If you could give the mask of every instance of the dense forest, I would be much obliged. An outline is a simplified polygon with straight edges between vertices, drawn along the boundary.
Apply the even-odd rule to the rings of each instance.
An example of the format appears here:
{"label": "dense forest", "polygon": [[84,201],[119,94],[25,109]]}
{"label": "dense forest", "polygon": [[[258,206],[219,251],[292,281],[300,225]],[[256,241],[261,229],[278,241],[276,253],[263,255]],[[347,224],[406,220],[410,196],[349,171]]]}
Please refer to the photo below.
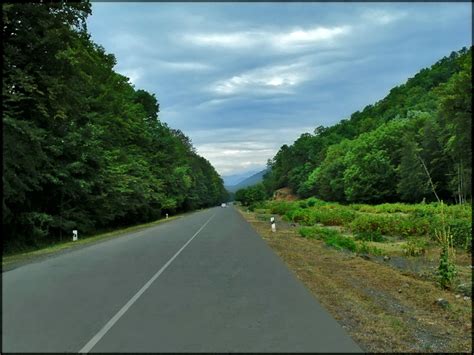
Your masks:
{"label": "dense forest", "polygon": [[114,56],[92,41],[86,27],[86,17],[91,14],[90,2],[72,3],[44,3],[3,4],[3,204],[4,252],[39,246],[70,237],[72,229],[78,229],[82,235],[113,227],[129,225],[159,219],[163,214],[195,209],[219,203],[226,197],[223,181],[207,160],[197,155],[190,141],[181,131],[172,129],[158,119],[159,106],[155,96],[143,90],[135,89],[128,79],[112,70],[116,63]]}
{"label": "dense forest", "polygon": [[262,191],[268,196],[281,187],[289,187],[301,198],[312,196],[325,200],[346,203],[418,202],[443,201],[454,203],[461,203],[471,200],[472,162],[471,134],[472,118],[471,104],[472,92],[472,47],[462,49],[442,59],[429,68],[422,70],[404,84],[392,89],[386,97],[378,102],[352,114],[350,119],[345,119],[330,127],[316,127],[314,134],[304,133],[290,146],[283,145],[273,159],[268,161],[269,172],[265,176],[262,185],[238,191],[235,198],[249,204],[262,199]]}

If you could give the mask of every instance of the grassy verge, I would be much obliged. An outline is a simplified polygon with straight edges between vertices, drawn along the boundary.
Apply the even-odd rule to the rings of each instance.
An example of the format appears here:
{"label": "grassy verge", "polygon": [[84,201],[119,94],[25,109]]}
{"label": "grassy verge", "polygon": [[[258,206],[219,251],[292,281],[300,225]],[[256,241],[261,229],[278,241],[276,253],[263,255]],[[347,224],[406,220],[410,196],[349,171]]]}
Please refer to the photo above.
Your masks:
{"label": "grassy verge", "polygon": [[[260,214],[269,211],[241,212],[244,217],[296,275],[308,288],[319,302],[331,313],[361,347],[366,352],[472,352],[471,330],[472,310],[471,298],[461,296],[455,291],[443,290],[431,279],[427,279],[418,274],[395,268],[380,257],[371,256],[367,259],[345,249],[334,248],[329,241],[334,232],[323,232],[318,228],[304,230],[302,236],[297,225],[285,222],[277,215],[277,233],[270,232],[267,218],[262,218]],[[467,278],[471,278],[470,259],[460,257],[458,265]],[[377,243],[377,245],[389,245],[396,250],[397,243]],[[429,252],[427,258],[433,258],[438,254]],[[417,258],[403,257],[403,260],[417,260]],[[436,302],[440,298],[448,302]]]}
{"label": "grassy verge", "polygon": [[179,215],[171,217],[167,219],[162,219],[144,224],[129,227],[122,229],[87,237],[82,239],[80,238],[76,241],[70,241],[54,244],[50,246],[36,250],[7,255],[2,255],[2,270],[15,264],[19,264],[45,257],[50,256],[69,249],[73,249],[81,247],[114,238],[124,234],[138,231],[155,226],[159,224],[173,220],[182,217]]}

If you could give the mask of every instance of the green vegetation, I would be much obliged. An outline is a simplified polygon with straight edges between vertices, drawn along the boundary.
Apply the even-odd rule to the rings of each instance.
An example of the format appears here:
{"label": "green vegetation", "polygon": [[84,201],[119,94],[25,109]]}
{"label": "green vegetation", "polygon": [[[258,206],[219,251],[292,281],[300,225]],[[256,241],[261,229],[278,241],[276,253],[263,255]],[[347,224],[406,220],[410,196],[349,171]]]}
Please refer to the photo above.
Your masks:
{"label": "green vegetation", "polygon": [[339,250],[347,249],[353,252],[357,250],[357,246],[353,239],[348,237],[345,237],[339,234],[335,234],[335,235],[329,237],[324,240],[327,245]]}
{"label": "green vegetation", "polygon": [[299,232],[302,237],[312,239],[321,239],[323,240],[327,238],[338,236],[340,233],[335,230],[331,229],[323,228],[316,226],[312,226],[314,227],[303,227],[299,228]]}
{"label": "green vegetation", "polygon": [[425,254],[426,252],[427,243],[424,239],[411,237],[407,239],[407,243],[406,244],[402,246],[402,248],[407,256],[420,256]]}
{"label": "green vegetation", "polygon": [[454,239],[449,227],[446,223],[444,209],[441,205],[441,222],[439,227],[435,231],[436,238],[441,247],[440,259],[438,269],[438,277],[439,283],[442,288],[448,288],[452,283],[457,273],[454,259],[455,261]]}
{"label": "green vegetation", "polygon": [[2,267],[9,266],[9,265],[43,257],[55,254],[63,250],[71,249],[103,241],[120,236],[127,233],[137,232],[144,229],[174,220],[180,216],[174,216],[169,218],[125,228],[90,236],[86,238],[80,238],[76,241],[67,241],[54,243],[40,249],[35,248],[31,248],[31,250],[25,250],[21,253],[15,253],[11,255],[2,255]]}
{"label": "green vegetation", "polygon": [[377,230],[375,231],[363,232],[355,233],[354,238],[357,240],[375,242],[382,242],[386,241],[386,238],[382,236],[381,232]]}
{"label": "green vegetation", "polygon": [[[472,117],[471,99],[472,93],[472,49],[464,48],[442,59],[429,68],[421,71],[403,85],[393,88],[385,98],[354,113],[350,117],[331,127],[316,127],[314,134],[304,133],[291,146],[283,145],[268,165],[269,171],[264,177],[263,183],[268,196],[281,187],[289,187],[301,198],[313,196],[329,201],[345,203],[367,203],[374,204],[400,201],[414,203],[440,201],[463,203],[471,199],[472,161],[471,135]],[[426,227],[422,226],[418,234],[426,232]],[[410,226],[406,226],[406,233],[412,233]]]}
{"label": "green vegetation", "polygon": [[421,254],[425,244],[419,238],[424,238],[436,242],[436,231],[445,228],[449,228],[455,247],[470,251],[472,242],[472,207],[467,204],[447,206],[441,203],[419,204],[392,204],[370,205],[357,204],[351,205],[343,205],[333,202],[326,202],[313,198],[291,202],[283,201],[268,201],[260,203],[261,208],[267,209],[270,213],[282,215],[288,220],[309,227],[299,230],[303,237],[315,236],[321,233],[320,227],[313,227],[317,224],[328,226],[339,226],[354,235],[355,240],[371,242],[385,242],[389,236],[407,241],[408,254]]}
{"label": "green vegetation", "polygon": [[352,238],[343,236],[337,231],[332,229],[317,227],[303,227],[299,229],[300,235],[305,238],[316,239],[320,239],[324,241],[327,245],[335,248],[341,250],[346,249],[352,251],[356,251],[357,246]]}
{"label": "green vegetation", "polygon": [[190,141],[181,131],[172,129],[158,119],[159,106],[154,94],[134,88],[126,77],[114,72],[115,58],[91,40],[86,28],[86,18],[91,12],[90,2],[70,3],[44,3],[3,4],[3,113],[4,149],[3,202],[4,252],[42,247],[69,237],[72,229],[79,229],[81,236],[90,235],[99,230],[147,222],[158,219],[166,213],[175,213],[217,204],[227,197],[222,180],[207,160],[197,155]]}
{"label": "green vegetation", "polygon": [[245,206],[250,206],[263,201],[268,197],[262,184],[261,183],[242,189],[238,190],[235,194],[235,200],[241,202]]}
{"label": "green vegetation", "polygon": [[348,250],[354,252],[370,254],[379,255],[383,252],[379,249],[366,243],[366,241],[356,242],[357,238],[352,238],[351,236],[347,236],[343,235],[336,230],[317,226],[313,226],[311,227],[303,227],[299,228],[299,235],[304,238],[313,239],[318,239],[323,240],[325,244],[339,250]]}

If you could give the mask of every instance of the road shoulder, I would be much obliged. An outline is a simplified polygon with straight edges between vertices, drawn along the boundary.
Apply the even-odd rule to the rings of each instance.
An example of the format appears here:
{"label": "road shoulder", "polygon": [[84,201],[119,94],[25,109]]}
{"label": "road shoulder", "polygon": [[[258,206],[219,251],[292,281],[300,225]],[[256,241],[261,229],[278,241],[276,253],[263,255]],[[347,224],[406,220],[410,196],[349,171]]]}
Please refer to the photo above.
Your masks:
{"label": "road shoulder", "polygon": [[103,233],[85,238],[74,242],[72,241],[60,243],[47,247],[32,251],[4,256],[2,256],[2,273],[13,270],[19,267],[32,263],[39,262],[46,259],[98,244],[128,235],[131,233],[137,233],[180,218],[186,214],[182,214],[165,219],[162,219],[144,224],[134,226]]}

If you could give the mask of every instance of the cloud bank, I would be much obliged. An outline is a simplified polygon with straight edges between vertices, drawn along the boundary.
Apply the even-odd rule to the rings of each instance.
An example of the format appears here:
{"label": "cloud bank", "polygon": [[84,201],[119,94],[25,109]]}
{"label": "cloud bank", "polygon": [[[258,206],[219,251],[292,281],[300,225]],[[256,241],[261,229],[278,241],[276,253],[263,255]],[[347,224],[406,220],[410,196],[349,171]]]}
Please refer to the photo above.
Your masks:
{"label": "cloud bank", "polygon": [[181,129],[191,138],[199,153],[208,159],[223,176],[262,169],[283,144],[291,144],[301,133],[310,132],[319,125],[329,126],[385,96],[391,88],[404,82],[424,67],[429,66],[450,52],[471,44],[471,8],[469,3],[349,3],[212,3],[93,3],[88,27],[93,39],[118,58],[116,70],[129,78],[134,85],[156,94],[161,108],[160,118],[172,127]]}

